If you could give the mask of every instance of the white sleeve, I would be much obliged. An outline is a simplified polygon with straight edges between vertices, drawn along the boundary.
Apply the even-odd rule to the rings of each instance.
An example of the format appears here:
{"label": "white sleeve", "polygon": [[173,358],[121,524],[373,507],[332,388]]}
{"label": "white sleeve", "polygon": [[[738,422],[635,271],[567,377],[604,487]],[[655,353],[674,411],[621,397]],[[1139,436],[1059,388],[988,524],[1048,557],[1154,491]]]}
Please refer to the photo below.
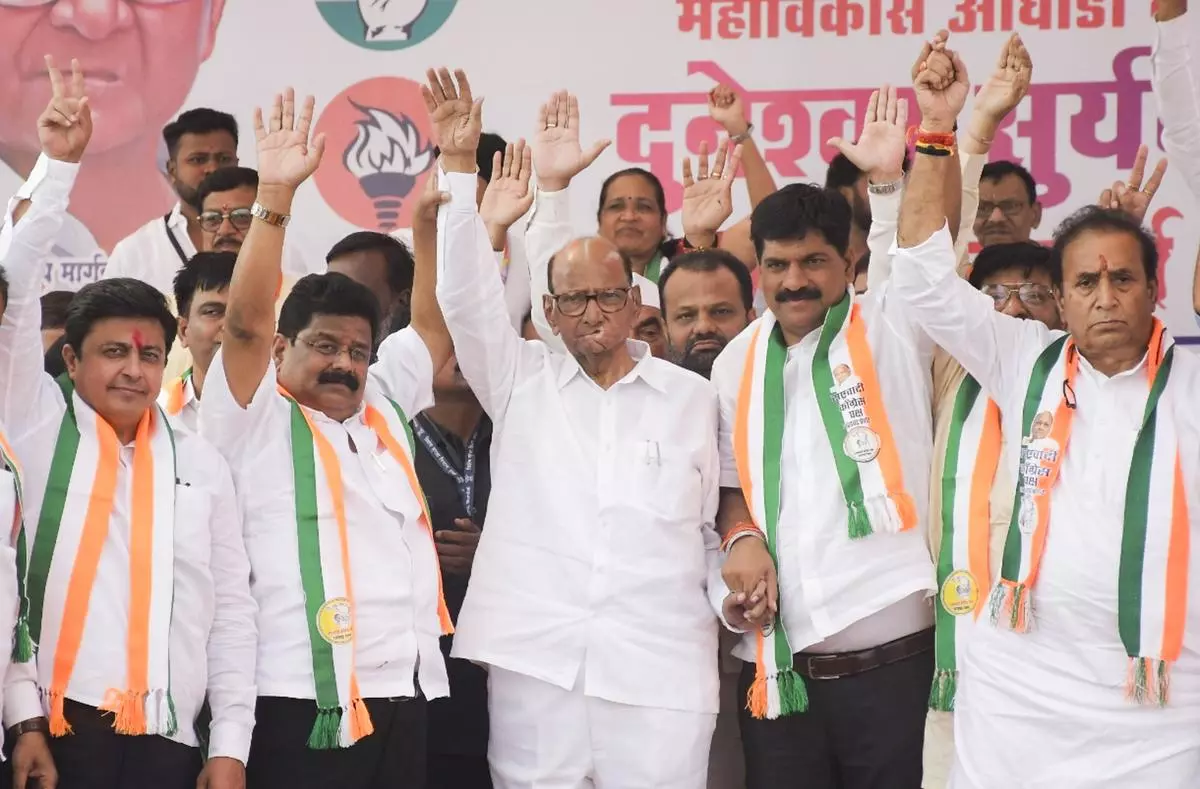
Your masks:
{"label": "white sleeve", "polygon": [[871,224],[868,235],[868,247],[870,254],[870,261],[868,269],[868,291],[878,290],[891,274],[891,254],[890,249],[895,239],[904,189],[902,185],[897,191],[886,195],[869,193],[869,201],[871,212]]}
{"label": "white sleeve", "polygon": [[539,336],[551,350],[566,353],[566,349],[561,339],[548,324],[543,307],[543,296],[549,293],[548,280],[549,259],[571,241],[573,234],[569,213],[570,194],[567,188],[556,192],[537,192],[533,214],[525,235],[526,258],[528,262],[532,320]]}
{"label": "white sleeve", "polygon": [[436,373],[428,348],[417,332],[410,326],[387,337],[379,348],[376,362],[370,367],[369,374],[387,397],[397,403],[410,419],[433,404],[433,379]]}
{"label": "white sleeve", "polygon": [[1152,58],[1152,84],[1159,117],[1163,125],[1162,141],[1172,167],[1180,171],[1193,194],[1200,200],[1200,81],[1193,69],[1189,42],[1191,21],[1186,14],[1175,19],[1156,24],[1157,33]]}
{"label": "white sleeve", "polygon": [[222,350],[219,348],[210,365],[204,384],[202,406],[200,410],[199,431],[202,437],[216,447],[230,465],[237,467],[243,452],[252,451],[278,438],[274,417],[278,397],[275,364],[268,362],[263,378],[248,405],[244,408],[235,400],[229,386],[225,371]]}

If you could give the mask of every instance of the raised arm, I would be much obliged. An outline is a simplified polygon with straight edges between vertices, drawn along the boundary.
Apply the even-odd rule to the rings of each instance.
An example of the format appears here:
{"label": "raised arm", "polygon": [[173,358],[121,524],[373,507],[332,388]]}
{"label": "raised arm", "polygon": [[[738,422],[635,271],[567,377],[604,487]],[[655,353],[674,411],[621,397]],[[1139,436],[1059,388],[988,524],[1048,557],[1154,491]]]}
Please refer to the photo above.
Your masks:
{"label": "raised arm", "polygon": [[742,145],[735,145],[730,152],[730,140],[726,139],[719,144],[710,173],[709,166],[709,153],[707,143],[701,142],[695,176],[693,172],[691,156],[684,157],[682,167],[683,200],[682,209],[683,230],[688,243],[695,248],[713,247],[717,238],[717,232],[732,214],[732,186],[741,161]]}
{"label": "raised arm", "polygon": [[1156,16],[1156,40],[1152,56],[1152,84],[1159,117],[1163,125],[1162,143],[1168,157],[1182,169],[1184,178],[1193,195],[1200,199],[1200,78],[1196,73],[1192,58],[1192,25],[1187,16],[1188,0],[1159,0]]}
{"label": "raised arm", "polygon": [[[922,116],[916,156],[902,206],[892,278],[896,293],[903,299],[926,332],[997,398],[1003,398],[1015,375],[1011,360],[1021,358],[1012,352],[1029,344],[1032,335],[1046,330],[1039,322],[1015,319],[996,311],[990,298],[974,289],[956,274],[955,255],[943,208],[951,171],[959,169],[954,157],[942,154],[938,147],[952,131],[969,89],[966,70],[957,53],[948,50],[931,53],[914,84]],[[1016,37],[1011,38],[1005,66],[1014,70],[1025,67],[1018,48],[1024,47]]]}
{"label": "raised arm", "polygon": [[[440,159],[451,201],[440,209],[438,221],[437,297],[454,346],[457,363],[486,413],[495,421],[501,421],[516,377],[523,343],[507,316],[502,282],[495,274],[495,258],[476,204],[477,179],[475,157],[482,126],[481,107],[472,99],[465,73],[457,70],[454,81],[444,69],[428,73],[429,85],[421,89],[432,116],[454,120],[439,127]],[[521,181],[527,195],[531,173],[531,157],[521,140],[502,161],[500,178]]]}
{"label": "raised arm", "polygon": [[245,409],[259,387],[269,363],[276,330],[275,300],[282,284],[282,262],[286,224],[289,220],[296,190],[316,169],[320,162],[325,142],[324,134],[309,140],[314,106],[313,96],[306,99],[297,118],[294,91],[289,87],[283,95],[276,95],[268,122],[265,127],[261,110],[255,109],[254,127],[257,140],[259,183],[254,219],[241,248],[230,286],[221,353],[223,367],[230,392],[237,403]]}
{"label": "raised arm", "polygon": [[92,132],[91,114],[78,61],[72,61],[72,77],[68,85],[50,57],[46,58],[52,99],[38,120],[38,134],[42,152],[27,182],[9,202],[0,236],[0,263],[11,283],[0,333],[0,417],[15,438],[27,430],[41,429],[41,423],[33,414],[39,403],[38,390],[45,385],[53,386],[43,374],[43,353],[40,329],[40,301],[43,266],[66,215],[70,193]]}
{"label": "raised arm", "polygon": [[526,232],[526,252],[529,268],[533,323],[541,339],[553,350],[566,353],[565,347],[549,325],[543,305],[544,298],[548,293],[547,271],[550,258],[570,242],[574,234],[569,217],[569,196],[567,189],[572,179],[593,163],[610,144],[609,140],[597,141],[586,153],[579,142],[580,111],[577,97],[563,90],[554,94],[540,108],[532,149],[532,162],[537,175],[537,193],[534,212]]}

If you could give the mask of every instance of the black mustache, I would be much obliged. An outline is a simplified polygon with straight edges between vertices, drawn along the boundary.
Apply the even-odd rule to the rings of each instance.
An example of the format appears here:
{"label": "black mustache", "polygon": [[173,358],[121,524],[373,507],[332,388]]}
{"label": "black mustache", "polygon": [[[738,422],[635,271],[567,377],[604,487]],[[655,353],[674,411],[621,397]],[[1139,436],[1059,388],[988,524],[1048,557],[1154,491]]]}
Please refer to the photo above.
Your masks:
{"label": "black mustache", "polygon": [[812,287],[807,287],[797,290],[782,289],[777,292],[776,301],[783,303],[795,301],[812,300],[819,300],[821,297],[821,291]]}
{"label": "black mustache", "polygon": [[320,373],[317,380],[318,384],[341,384],[345,386],[352,392],[357,392],[360,387],[360,382],[354,374],[347,371],[335,370],[327,370]]}

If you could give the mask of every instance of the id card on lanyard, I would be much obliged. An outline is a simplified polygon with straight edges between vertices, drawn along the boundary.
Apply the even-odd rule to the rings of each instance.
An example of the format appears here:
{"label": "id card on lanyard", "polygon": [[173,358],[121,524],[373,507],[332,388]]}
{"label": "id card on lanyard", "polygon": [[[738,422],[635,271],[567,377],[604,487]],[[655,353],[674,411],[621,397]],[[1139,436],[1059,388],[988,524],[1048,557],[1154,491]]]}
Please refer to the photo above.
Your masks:
{"label": "id card on lanyard", "polygon": [[474,520],[476,516],[474,483],[475,484],[477,448],[480,432],[479,426],[473,431],[465,446],[465,458],[447,456],[449,448],[441,431],[423,415],[419,415],[411,424],[415,435],[429,453],[443,473],[453,479],[460,499],[468,518]]}

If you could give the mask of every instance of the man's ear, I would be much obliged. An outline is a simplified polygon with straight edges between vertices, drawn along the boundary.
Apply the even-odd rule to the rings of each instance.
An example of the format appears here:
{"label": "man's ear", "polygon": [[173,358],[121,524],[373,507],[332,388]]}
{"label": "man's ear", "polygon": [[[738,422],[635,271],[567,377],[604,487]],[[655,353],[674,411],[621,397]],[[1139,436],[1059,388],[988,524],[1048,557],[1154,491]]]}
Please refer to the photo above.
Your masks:
{"label": "man's ear", "polygon": [[66,366],[69,377],[74,381],[76,377],[76,373],[79,362],[79,358],[72,346],[68,344],[64,344],[62,348],[62,356]]}
{"label": "man's ear", "polygon": [[554,301],[552,296],[548,294],[543,294],[543,309],[548,324],[555,334],[559,334],[559,330],[556,321],[557,316],[554,307]]}
{"label": "man's ear", "polygon": [[188,318],[181,316],[177,318],[177,336],[182,347],[188,348],[187,332],[188,326]]}
{"label": "man's ear", "polygon": [[272,351],[272,358],[277,368],[282,362],[285,351],[290,341],[281,334],[277,334],[273,342]]}
{"label": "man's ear", "polygon": [[1035,201],[1033,205],[1034,219],[1032,226],[1035,229],[1039,228],[1042,220],[1043,211],[1043,207],[1040,201]]}

